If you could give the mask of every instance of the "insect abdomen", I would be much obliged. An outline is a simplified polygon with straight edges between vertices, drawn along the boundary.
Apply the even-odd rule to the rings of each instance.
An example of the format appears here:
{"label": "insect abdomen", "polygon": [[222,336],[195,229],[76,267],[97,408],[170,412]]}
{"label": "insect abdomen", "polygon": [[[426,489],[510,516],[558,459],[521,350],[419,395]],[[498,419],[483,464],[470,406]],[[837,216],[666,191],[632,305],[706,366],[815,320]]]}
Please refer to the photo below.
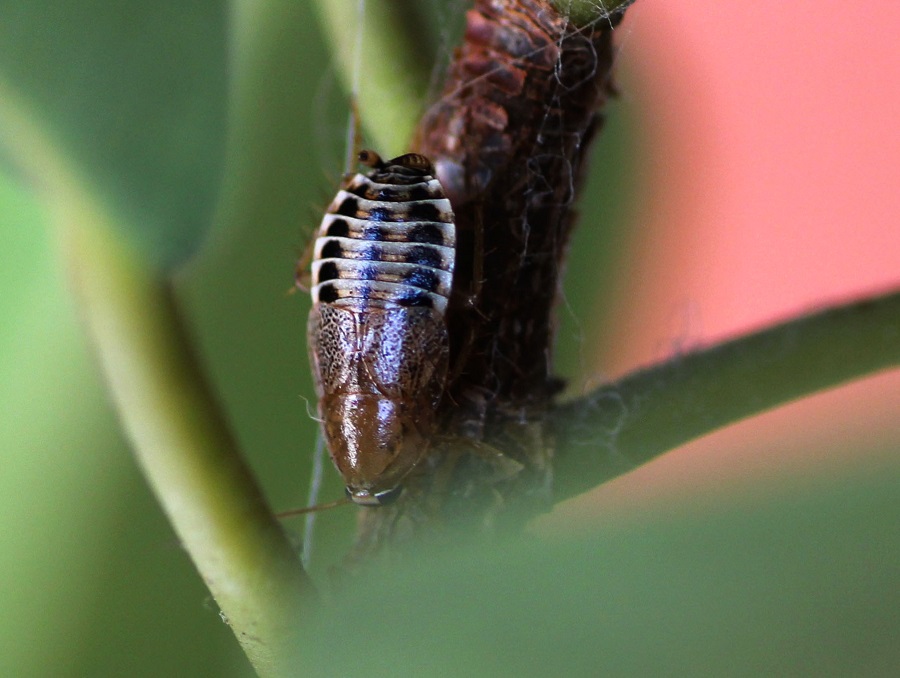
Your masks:
{"label": "insect abdomen", "polygon": [[[361,307],[371,302],[395,303],[402,306],[425,306],[444,313],[450,293],[455,254],[455,233],[449,201],[445,198],[435,178],[414,187],[375,183],[368,177],[357,174],[334,199],[318,231],[312,268],[313,302],[332,303],[343,300]],[[426,198],[414,201],[401,200],[411,193],[411,188],[418,189]],[[379,196],[378,200],[367,199],[369,195]]]}
{"label": "insect abdomen", "polygon": [[427,159],[411,154],[386,162],[364,151],[374,170],[353,176],[333,200],[317,232],[312,267],[312,309],[309,322],[309,344],[326,442],[352,497],[359,503],[376,504],[394,490],[425,453],[446,375],[449,352],[445,313],[452,286],[456,240],[452,209]]}

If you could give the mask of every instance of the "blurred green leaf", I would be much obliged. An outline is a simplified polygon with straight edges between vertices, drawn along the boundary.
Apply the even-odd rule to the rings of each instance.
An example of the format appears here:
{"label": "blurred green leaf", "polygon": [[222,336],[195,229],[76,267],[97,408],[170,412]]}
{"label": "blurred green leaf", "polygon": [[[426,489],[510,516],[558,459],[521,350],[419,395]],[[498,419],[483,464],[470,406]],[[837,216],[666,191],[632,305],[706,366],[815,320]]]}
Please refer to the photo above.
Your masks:
{"label": "blurred green leaf", "polygon": [[762,676],[888,676],[898,664],[900,541],[896,458],[887,453],[881,462],[842,476],[785,479],[780,487],[759,487],[753,499],[663,512],[593,528],[591,536],[576,538],[569,531],[558,539],[523,539],[479,549],[453,547],[432,555],[408,554],[408,561],[346,581],[312,645],[317,648],[314,675],[419,676],[423,675],[606,676]]}
{"label": "blurred green leaf", "polygon": [[0,621],[0,676],[71,676],[250,675],[250,669],[228,627],[220,621],[214,604],[134,465],[97,375],[63,280],[63,273],[45,216],[27,189],[0,172],[0,286],[0,447],[4,467],[0,479],[0,592],[4,613]]}
{"label": "blurred green leaf", "polygon": [[41,0],[26,3],[0,0],[0,77],[26,105],[31,117],[46,127],[83,179],[119,216],[119,222],[152,263],[169,268],[193,254],[208,227],[220,180],[226,123],[227,7],[217,0],[182,3],[173,0],[151,3],[128,0],[112,3],[95,0],[70,4]]}

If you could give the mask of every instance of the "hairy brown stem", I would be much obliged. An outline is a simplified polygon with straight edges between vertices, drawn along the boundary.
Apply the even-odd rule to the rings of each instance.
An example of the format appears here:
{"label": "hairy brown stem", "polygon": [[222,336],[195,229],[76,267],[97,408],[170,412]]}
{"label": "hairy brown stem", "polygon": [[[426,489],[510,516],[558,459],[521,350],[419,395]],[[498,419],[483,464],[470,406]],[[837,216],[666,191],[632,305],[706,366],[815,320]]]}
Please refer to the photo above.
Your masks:
{"label": "hairy brown stem", "polygon": [[477,0],[467,15],[465,37],[450,66],[442,94],[421,119],[412,149],[432,160],[456,215],[457,249],[453,291],[448,310],[452,374],[439,412],[442,435],[420,476],[407,481],[407,496],[394,508],[366,512],[361,540],[363,551],[425,522],[432,526],[450,513],[492,523],[511,504],[521,503],[537,510],[549,499],[553,445],[544,430],[544,418],[558,385],[551,372],[555,327],[554,311],[561,291],[561,274],[573,220],[573,205],[590,141],[602,122],[599,110],[611,94],[612,33],[620,14],[578,27],[546,0]]}

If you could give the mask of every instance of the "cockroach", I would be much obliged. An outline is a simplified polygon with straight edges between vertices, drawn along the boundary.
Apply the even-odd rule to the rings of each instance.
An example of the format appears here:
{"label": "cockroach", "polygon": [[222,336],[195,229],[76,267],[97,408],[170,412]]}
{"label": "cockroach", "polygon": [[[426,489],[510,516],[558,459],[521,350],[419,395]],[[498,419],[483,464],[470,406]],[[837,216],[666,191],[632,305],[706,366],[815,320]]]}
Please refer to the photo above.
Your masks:
{"label": "cockroach", "polygon": [[332,460],[343,478],[350,498],[357,504],[375,506],[389,503],[402,492],[402,482],[427,454],[448,369],[449,347],[446,312],[453,282],[456,236],[453,211],[429,159],[413,152],[385,161],[372,151],[361,151],[357,159],[371,170],[346,179],[319,226],[314,243],[311,282],[312,306],[308,322],[308,343],[324,437]]}

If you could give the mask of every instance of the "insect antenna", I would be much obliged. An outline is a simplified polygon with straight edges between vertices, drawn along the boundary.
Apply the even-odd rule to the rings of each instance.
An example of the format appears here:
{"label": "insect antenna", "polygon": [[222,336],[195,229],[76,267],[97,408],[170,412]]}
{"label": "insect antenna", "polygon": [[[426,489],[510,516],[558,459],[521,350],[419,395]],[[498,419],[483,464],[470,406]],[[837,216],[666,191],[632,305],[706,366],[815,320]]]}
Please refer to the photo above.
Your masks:
{"label": "insect antenna", "polygon": [[350,497],[344,497],[337,500],[316,505],[284,511],[275,514],[275,518],[282,519],[288,518],[300,515],[309,515],[352,503]]}

